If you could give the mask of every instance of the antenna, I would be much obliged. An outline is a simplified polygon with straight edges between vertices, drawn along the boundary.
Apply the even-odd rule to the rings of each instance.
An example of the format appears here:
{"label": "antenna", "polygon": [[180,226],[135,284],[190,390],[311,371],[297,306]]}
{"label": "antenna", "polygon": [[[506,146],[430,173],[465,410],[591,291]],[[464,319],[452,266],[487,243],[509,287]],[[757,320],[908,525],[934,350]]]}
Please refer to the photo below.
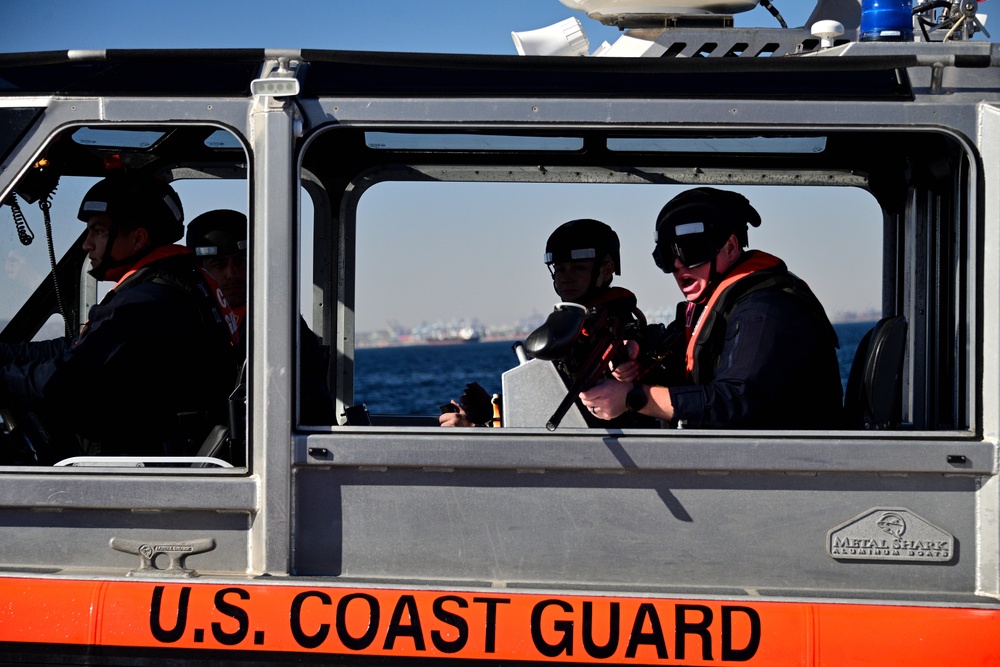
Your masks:
{"label": "antenna", "polygon": [[814,23],[811,27],[811,33],[815,36],[821,38],[821,48],[830,48],[834,46],[834,39],[844,34],[844,26],[840,22],[832,20],[825,20]]}

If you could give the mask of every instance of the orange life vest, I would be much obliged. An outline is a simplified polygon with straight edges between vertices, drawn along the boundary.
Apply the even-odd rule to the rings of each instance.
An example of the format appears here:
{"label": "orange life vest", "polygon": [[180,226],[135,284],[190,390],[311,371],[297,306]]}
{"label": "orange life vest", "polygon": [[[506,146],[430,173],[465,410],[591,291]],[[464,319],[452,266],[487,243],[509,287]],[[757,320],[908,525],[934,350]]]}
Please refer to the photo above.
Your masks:
{"label": "orange life vest", "polygon": [[714,321],[718,306],[723,300],[724,295],[735,285],[749,276],[762,270],[775,268],[784,265],[781,260],[769,254],[759,251],[750,251],[744,260],[735,266],[720,282],[710,297],[690,336],[686,351],[686,370],[689,380],[694,372],[696,361],[696,348],[705,325]]}

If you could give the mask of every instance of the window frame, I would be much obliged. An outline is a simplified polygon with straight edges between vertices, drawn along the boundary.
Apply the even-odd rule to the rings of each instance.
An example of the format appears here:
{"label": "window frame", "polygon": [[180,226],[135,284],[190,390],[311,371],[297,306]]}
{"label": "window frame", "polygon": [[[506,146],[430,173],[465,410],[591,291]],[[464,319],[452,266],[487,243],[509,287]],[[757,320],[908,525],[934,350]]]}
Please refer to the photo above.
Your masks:
{"label": "window frame", "polygon": [[[974,194],[977,182],[976,151],[961,135],[938,128],[853,127],[849,128],[786,127],[749,130],[660,126],[651,128],[578,130],[586,138],[584,150],[546,157],[544,177],[534,176],[538,182],[629,180],[628,170],[611,168],[601,140],[613,137],[769,136],[814,138],[849,133],[886,142],[933,137],[946,147],[939,151],[958,158],[960,165],[950,173],[949,198],[955,208],[914,209],[917,198],[933,198],[938,182],[929,186],[916,181],[905,188],[909,202],[906,209],[884,213],[883,314],[901,313],[918,326],[909,337],[904,387],[904,428],[874,435],[840,430],[827,435],[912,439],[940,437],[944,434],[963,439],[974,438],[981,430],[976,383],[975,339],[959,339],[963,318],[972,316],[977,301],[975,239],[970,237],[977,214]],[[374,156],[362,149],[337,171],[344,188],[324,191],[338,211],[336,220],[313,219],[315,227],[337,229],[343,242],[336,245],[336,281],[327,280],[325,302],[336,304],[336,313],[323,315],[332,338],[339,342],[330,384],[335,387],[338,416],[353,402],[354,319],[354,273],[357,203],[368,189],[385,180],[451,179],[459,181],[530,180],[534,155],[511,159],[512,153],[433,151],[424,146],[419,150],[379,150]],[[726,159],[747,165],[747,156],[734,160],[731,154],[707,156],[708,168],[690,168],[706,155],[654,152],[665,166],[652,170],[649,156],[628,152],[624,157],[619,153],[617,166],[630,159],[660,177],[687,184],[739,185],[762,180],[790,185],[837,183],[876,189],[865,174],[843,170],[779,170],[765,166],[755,171],[726,169]],[[947,256],[949,273],[938,275],[936,303],[949,296],[951,312],[945,315],[948,328],[957,332],[952,340],[931,337],[919,305],[920,280]],[[951,408],[951,428],[927,428],[932,400],[941,405],[941,393],[935,397],[930,387],[940,387],[940,369],[950,369],[953,390],[943,403]],[[926,247],[895,246],[898,238],[917,238],[904,225],[916,225],[918,220],[925,240],[947,226],[951,241],[931,248],[934,254],[928,256]],[[320,129],[303,146],[304,164],[312,144],[326,132],[421,132],[421,128],[364,126]],[[545,130],[514,126],[506,128],[489,127],[490,134],[545,134]],[[776,154],[763,158],[770,165],[809,160],[806,156]],[[914,359],[926,357],[932,347],[938,370],[936,378]],[[875,192],[885,210],[893,192]],[[562,127],[546,130],[555,137],[573,136]],[[427,423],[404,418],[397,421],[404,430],[407,423]],[[710,437],[739,432],[728,430],[705,433]],[[458,135],[479,129],[447,128]],[[886,161],[881,165],[891,174],[893,163]],[[438,126],[432,131],[440,136],[446,132]],[[966,208],[953,202],[972,201]],[[758,151],[750,151],[754,159],[761,159]],[[664,430],[657,434],[681,437]],[[947,419],[935,416],[937,425]],[[395,432],[391,426],[379,433]]]}
{"label": "window frame", "polygon": [[[78,146],[77,154],[82,156],[85,150],[113,161],[120,158],[122,150],[131,150],[140,167],[154,158],[142,158],[143,153],[155,153],[173,129],[207,128],[213,130],[211,137],[225,131],[234,141],[216,148],[240,149],[242,158],[227,165],[217,161],[182,160],[157,167],[157,173],[168,179],[176,190],[178,182],[202,180],[207,183],[225,179],[244,182],[244,207],[250,213],[251,175],[251,150],[235,127],[216,120],[201,119],[196,121],[165,120],[136,122],[113,122],[106,120],[77,120],[56,126],[44,134],[45,123],[34,133],[41,138],[35,157],[44,155],[57,142],[66,141]],[[91,307],[111,288],[109,283],[100,283],[89,275],[87,256],[79,247],[86,233],[80,223],[81,232],[61,257],[57,257],[64,301],[73,326],[83,324]],[[15,472],[44,470],[48,474],[83,474],[130,473],[142,475],[176,474],[244,476],[250,472],[250,463],[230,468],[201,467],[182,462],[176,467],[142,467],[122,465],[124,457],[109,457],[106,466],[98,465],[101,457],[88,457],[89,462],[83,465],[15,467],[3,469]],[[30,293],[0,334],[8,343],[31,339],[51,318],[61,315],[46,276]],[[158,132],[157,141],[146,145],[113,145],[75,141],[74,134],[83,129],[108,130],[111,136],[124,136],[131,132],[143,133]],[[66,226],[74,223],[79,200],[71,202],[64,186],[62,192],[56,189],[56,197],[62,195],[61,223]],[[67,178],[99,180],[99,176],[78,170],[84,168],[82,163],[64,166],[69,172],[61,176],[61,181]],[[190,206],[190,200],[184,211],[185,232],[188,223],[202,211]],[[20,204],[31,219],[32,225],[41,228],[40,214],[30,212],[22,198]],[[247,319],[251,311],[249,291],[253,283],[252,266],[248,266],[248,288]],[[251,438],[248,429],[241,437],[249,454]],[[29,171],[24,170],[12,184],[15,191]],[[81,196],[90,187],[73,188],[73,196]],[[252,235],[252,215],[248,215],[248,233]],[[46,239],[35,237],[43,246]],[[175,243],[184,244],[183,237]]]}

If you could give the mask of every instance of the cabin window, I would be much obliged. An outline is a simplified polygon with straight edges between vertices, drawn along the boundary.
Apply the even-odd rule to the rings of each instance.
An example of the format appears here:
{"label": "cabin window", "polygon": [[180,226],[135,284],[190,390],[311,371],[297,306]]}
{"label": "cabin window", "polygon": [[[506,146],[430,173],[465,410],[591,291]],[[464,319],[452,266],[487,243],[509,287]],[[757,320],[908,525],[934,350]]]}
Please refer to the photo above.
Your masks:
{"label": "cabin window", "polygon": [[583,148],[583,140],[579,137],[550,137],[479,134],[460,135],[452,134],[381,132],[366,132],[365,137],[366,147],[375,150],[400,150],[446,152],[472,151],[481,152],[510,152],[530,150],[535,151],[578,151]]}
{"label": "cabin window", "polygon": [[[561,222],[592,217],[611,225],[621,240],[622,273],[612,284],[632,290],[648,322],[670,322],[682,297],[673,278],[657,269],[652,258],[655,217],[665,202],[686,189],[705,184],[744,194],[761,215],[764,224],[749,230],[749,246],[780,257],[816,294],[838,334],[841,385],[845,390],[860,340],[883,317],[902,315],[910,326],[894,385],[900,395],[890,423],[880,425],[899,433],[970,428],[969,364],[960,328],[950,337],[969,305],[965,194],[969,179],[961,150],[939,136],[919,139],[934,148],[925,159],[890,157],[914,140],[900,136],[855,134],[689,135],[584,137],[579,151],[557,154],[566,135],[526,143],[532,152],[519,155],[517,142],[492,133],[486,145],[478,135],[369,132],[355,139],[349,132],[331,132],[306,153],[303,185],[301,302],[303,319],[330,349],[329,387],[337,407],[333,424],[437,428],[439,411],[474,381],[507,404],[502,375],[520,364],[512,346],[540,326],[559,300],[542,257],[547,237]],[[350,146],[364,156],[365,169],[353,174],[349,160],[331,169],[320,160],[321,148]],[[945,158],[953,170],[931,186],[920,173],[931,172]]]}
{"label": "cabin window", "polygon": [[801,153],[822,153],[826,148],[826,136],[785,137],[742,136],[738,137],[657,138],[636,138],[626,137],[609,139],[608,148],[613,151],[634,152],[699,153],[764,154]]}
{"label": "cabin window", "polygon": [[[78,217],[81,202],[91,188],[108,173],[145,173],[169,182],[181,201],[185,226],[207,210],[231,209],[245,215],[248,210],[247,153],[233,132],[210,126],[104,126],[95,124],[66,129],[46,143],[40,154],[47,166],[29,170],[5,197],[0,208],[0,243],[7,279],[0,293],[0,340],[9,347],[27,341],[39,342],[75,336],[87,322],[91,307],[105,298],[115,281],[98,281],[88,274],[92,263],[83,248],[86,226]],[[220,423],[192,425],[188,444],[170,451],[169,455],[187,458],[210,455],[229,465],[245,466],[246,435],[241,426],[235,434],[223,417],[228,411],[224,401],[214,412]],[[77,451],[91,464],[134,467],[162,465],[162,461],[127,461],[133,454],[119,451],[112,457],[102,455],[99,444],[64,421],[59,426],[60,451]],[[12,424],[29,422],[35,414],[35,397],[23,399],[13,394],[4,406],[13,416]],[[60,400],[85,405],[92,387],[85,382],[60,394]],[[221,427],[226,445],[201,452],[215,426]],[[106,419],[114,419],[115,396],[105,397]],[[121,392],[143,392],[138,374]],[[52,261],[58,262],[58,289],[53,289]],[[50,235],[41,202],[49,201]],[[235,293],[247,294],[248,282],[244,277]],[[245,357],[245,350],[239,345],[234,350],[234,360]],[[226,380],[235,389],[238,366]],[[192,461],[173,461],[170,465],[192,467]],[[151,452],[135,452],[141,458],[151,456]],[[184,235],[174,243],[185,247]],[[237,308],[245,320],[245,304]],[[177,415],[178,423],[190,416]]]}
{"label": "cabin window", "polygon": [[[669,323],[682,296],[672,278],[657,269],[652,258],[654,224],[658,210],[685,187],[576,184],[420,183],[382,183],[369,191],[358,204],[354,396],[375,414],[434,415],[441,405],[459,397],[468,382],[478,382],[491,394],[502,394],[501,373],[519,364],[511,344],[523,340],[544,321],[559,299],[543,260],[546,238],[564,221],[588,217],[604,221],[617,231],[622,244],[622,274],[611,283],[631,290],[648,321]],[[760,211],[765,224],[750,231],[750,247],[776,254],[815,289],[843,340],[844,383],[858,335],[879,318],[881,294],[881,218],[874,200],[864,191],[846,188],[738,188]],[[847,256],[852,268],[844,271]]]}

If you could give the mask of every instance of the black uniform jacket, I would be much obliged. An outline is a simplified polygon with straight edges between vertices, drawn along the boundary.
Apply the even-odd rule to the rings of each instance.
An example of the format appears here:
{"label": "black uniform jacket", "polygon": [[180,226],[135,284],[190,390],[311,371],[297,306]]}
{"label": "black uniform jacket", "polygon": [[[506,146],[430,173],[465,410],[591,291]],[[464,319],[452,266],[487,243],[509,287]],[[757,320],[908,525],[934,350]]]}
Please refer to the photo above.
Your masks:
{"label": "black uniform jacket", "polygon": [[191,255],[179,246],[167,246],[178,250],[161,253],[122,281],[98,304],[91,308],[86,326],[70,343],[64,339],[0,345],[0,399],[17,414],[37,416],[41,432],[34,443],[39,463],[51,463],[68,455],[89,454],[116,455],[189,455],[195,453],[213,423],[224,423],[227,396],[235,386],[236,359],[233,341]]}
{"label": "black uniform jacket", "polygon": [[718,298],[701,317],[706,319],[689,350],[688,364],[693,384],[669,387],[676,420],[683,420],[690,429],[701,427],[807,429],[836,428],[842,426],[842,387],[837,356],[837,337],[820,303],[802,281],[788,272],[783,262],[758,251],[750,251],[747,259],[771,267],[753,271],[728,287],[729,293]]}

